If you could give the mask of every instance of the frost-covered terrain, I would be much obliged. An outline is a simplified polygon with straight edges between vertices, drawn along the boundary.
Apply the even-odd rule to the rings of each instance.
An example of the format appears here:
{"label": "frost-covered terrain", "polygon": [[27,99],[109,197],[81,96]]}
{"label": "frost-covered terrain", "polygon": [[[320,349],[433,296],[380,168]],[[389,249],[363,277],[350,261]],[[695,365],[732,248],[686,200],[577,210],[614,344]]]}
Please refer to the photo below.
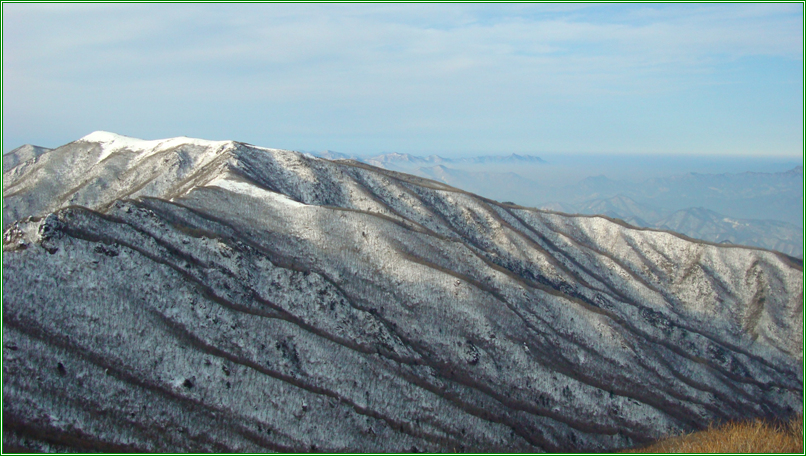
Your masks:
{"label": "frost-covered terrain", "polygon": [[50,149],[27,144],[10,151],[3,155],[3,173],[19,165],[31,161],[31,162],[38,156],[50,151]]}
{"label": "frost-covered terrain", "polygon": [[[798,258],[803,257],[803,166],[796,166],[785,172],[755,172],[707,174],[693,172],[679,173],[680,163],[702,167],[704,163],[678,157],[652,160],[605,155],[596,159],[590,156],[554,157],[551,163],[529,155],[486,156],[451,159],[434,155],[426,157],[395,153],[364,157],[326,151],[312,154],[329,159],[352,159],[389,170],[407,173],[434,180],[499,201],[514,201],[518,204],[573,214],[604,215],[624,220],[636,226],[675,231],[690,237],[716,243],[724,242],[776,250]],[[766,163],[761,158],[743,161],[735,157],[715,159],[711,166],[739,167],[743,165],[752,170]],[[632,171],[631,180],[614,180],[603,176],[603,172],[618,172],[623,175]],[[643,181],[638,180],[643,173],[658,173],[662,168],[665,177],[656,177]],[[776,161],[767,159],[766,167]]]}
{"label": "frost-covered terrain", "polygon": [[507,451],[610,450],[639,444],[670,433],[702,428],[713,421],[753,416],[784,417],[803,411],[803,263],[773,251],[692,241],[667,232],[639,229],[605,217],[570,216],[494,202],[439,183],[350,161],[333,161],[230,141],[218,142],[179,138],[148,142],[100,132],[34,157],[4,173],[3,346],[4,446],[49,451]]}

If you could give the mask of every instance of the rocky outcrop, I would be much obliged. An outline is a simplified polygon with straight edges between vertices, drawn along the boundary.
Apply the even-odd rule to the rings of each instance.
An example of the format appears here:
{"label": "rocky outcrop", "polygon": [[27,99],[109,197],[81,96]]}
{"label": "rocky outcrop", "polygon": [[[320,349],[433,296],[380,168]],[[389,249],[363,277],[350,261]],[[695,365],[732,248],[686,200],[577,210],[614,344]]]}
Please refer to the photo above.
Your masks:
{"label": "rocky outcrop", "polygon": [[100,132],[44,154],[22,172],[4,173],[5,223],[3,265],[4,445],[50,451],[500,451],[515,452],[611,450],[636,445],[673,432],[698,429],[714,421],[754,416],[783,417],[802,412],[802,263],[777,252],[697,242],[666,232],[639,229],[602,217],[569,216],[498,203],[434,182],[349,161],[332,161],[234,142],[215,143],[185,138],[145,142]]}

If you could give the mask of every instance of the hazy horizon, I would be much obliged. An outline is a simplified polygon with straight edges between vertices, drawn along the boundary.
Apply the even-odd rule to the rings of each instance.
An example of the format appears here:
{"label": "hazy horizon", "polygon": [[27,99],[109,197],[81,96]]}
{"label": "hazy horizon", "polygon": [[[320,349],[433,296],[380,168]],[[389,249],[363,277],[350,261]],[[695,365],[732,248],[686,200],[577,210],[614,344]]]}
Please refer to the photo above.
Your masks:
{"label": "hazy horizon", "polygon": [[[327,149],[323,150],[305,150],[301,148],[291,148],[290,150],[316,155],[326,151],[334,152],[365,159],[386,154],[399,153],[424,158],[435,155],[447,159],[457,159],[484,156],[509,156],[513,154],[538,157],[546,161],[541,164],[514,167],[507,164],[483,164],[484,171],[504,173],[513,172],[527,178],[549,179],[552,184],[559,184],[570,179],[579,180],[592,176],[604,175],[611,179],[637,182],[648,178],[669,176],[688,173],[718,174],[729,173],[760,172],[767,173],[784,172],[803,164],[803,156],[700,154],[670,154],[555,152],[490,151],[486,153],[465,153],[445,154],[424,152],[420,153],[410,153],[384,150],[360,154],[348,151]],[[48,144],[28,143],[35,146],[50,148],[55,148],[65,144]],[[275,147],[270,144],[254,144],[263,147]],[[166,138],[137,138],[148,140],[168,139]],[[3,156],[21,145],[13,148],[3,152]],[[479,171],[483,170],[481,165],[473,165]],[[456,167],[456,163],[445,163],[450,167]],[[418,166],[432,166],[427,163]]]}
{"label": "hazy horizon", "polygon": [[[690,173],[713,174],[738,174],[748,172],[773,173],[788,171],[797,166],[803,166],[803,156],[739,155],[605,153],[555,152],[530,152],[493,150],[486,153],[457,153],[452,155],[436,153],[407,153],[414,156],[424,158],[435,155],[447,159],[457,159],[484,156],[495,156],[526,155],[541,158],[545,162],[538,164],[461,164],[454,162],[443,163],[450,168],[478,172],[501,173],[514,173],[526,179],[541,181],[545,186],[559,186],[596,176],[605,176],[610,179],[631,182],[639,182],[650,178],[668,177]],[[326,151],[334,152],[365,159],[387,154],[407,152],[381,151],[359,154],[341,150],[305,150],[301,148],[290,148],[295,151],[317,155]],[[399,170],[417,174],[418,168],[434,166],[438,164],[420,163]],[[32,145],[49,148],[59,147],[65,144],[48,145],[33,143]],[[263,147],[276,147],[270,144],[254,144]],[[137,138],[148,140],[156,140],[168,138]],[[2,153],[7,155],[12,149]]]}

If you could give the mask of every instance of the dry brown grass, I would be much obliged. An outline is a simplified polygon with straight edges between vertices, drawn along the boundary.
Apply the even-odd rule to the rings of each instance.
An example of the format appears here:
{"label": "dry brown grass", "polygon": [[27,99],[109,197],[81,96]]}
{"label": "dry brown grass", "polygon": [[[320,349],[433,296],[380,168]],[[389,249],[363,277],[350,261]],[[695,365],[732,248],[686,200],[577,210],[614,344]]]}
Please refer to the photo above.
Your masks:
{"label": "dry brown grass", "polygon": [[774,424],[760,420],[749,422],[736,422],[694,433],[666,439],[657,442],[646,447],[623,451],[627,453],[790,453],[803,454],[803,416],[799,415],[786,424]]}

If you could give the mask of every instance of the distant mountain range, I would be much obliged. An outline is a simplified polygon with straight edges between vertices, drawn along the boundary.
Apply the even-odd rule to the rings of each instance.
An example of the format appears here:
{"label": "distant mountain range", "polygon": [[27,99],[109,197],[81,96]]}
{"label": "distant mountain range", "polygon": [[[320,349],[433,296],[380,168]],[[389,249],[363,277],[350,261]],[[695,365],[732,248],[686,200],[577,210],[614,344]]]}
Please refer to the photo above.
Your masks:
{"label": "distant mountain range", "polygon": [[677,211],[650,226],[677,232],[699,239],[706,239],[716,242],[756,246],[783,252],[794,257],[803,259],[803,228],[789,223],[771,220],[760,220],[734,219],[703,208],[690,208],[685,210]]}
{"label": "distant mountain range", "polygon": [[608,198],[592,200],[578,204],[566,203],[552,203],[538,206],[542,209],[568,213],[591,214],[599,214],[621,219],[635,226],[674,231],[693,238],[706,240],[712,242],[753,246],[776,250],[798,258],[803,258],[803,227],[794,224],[773,220],[760,220],[732,218],[704,208],[688,208],[676,211],[668,211],[637,202],[623,195]]}
{"label": "distant mountain range", "polygon": [[565,201],[577,204],[594,199],[604,199],[622,195],[644,204],[671,211],[694,207],[704,207],[736,218],[777,220],[802,226],[803,220],[803,167],[799,166],[785,172],[769,173],[748,172],[733,174],[705,174],[691,173],[661,178],[653,178],[639,183],[611,180],[604,176],[589,177],[575,185],[569,185],[560,192]]}
{"label": "distant mountain range", "polygon": [[498,155],[491,155],[457,158],[445,158],[435,155],[425,157],[417,156],[405,153],[388,153],[371,156],[364,156],[350,155],[328,150],[320,152],[306,152],[315,156],[328,159],[351,159],[384,168],[410,165],[433,164],[516,164],[520,163],[537,164],[542,164],[547,163],[538,156],[513,154],[497,156]]}

